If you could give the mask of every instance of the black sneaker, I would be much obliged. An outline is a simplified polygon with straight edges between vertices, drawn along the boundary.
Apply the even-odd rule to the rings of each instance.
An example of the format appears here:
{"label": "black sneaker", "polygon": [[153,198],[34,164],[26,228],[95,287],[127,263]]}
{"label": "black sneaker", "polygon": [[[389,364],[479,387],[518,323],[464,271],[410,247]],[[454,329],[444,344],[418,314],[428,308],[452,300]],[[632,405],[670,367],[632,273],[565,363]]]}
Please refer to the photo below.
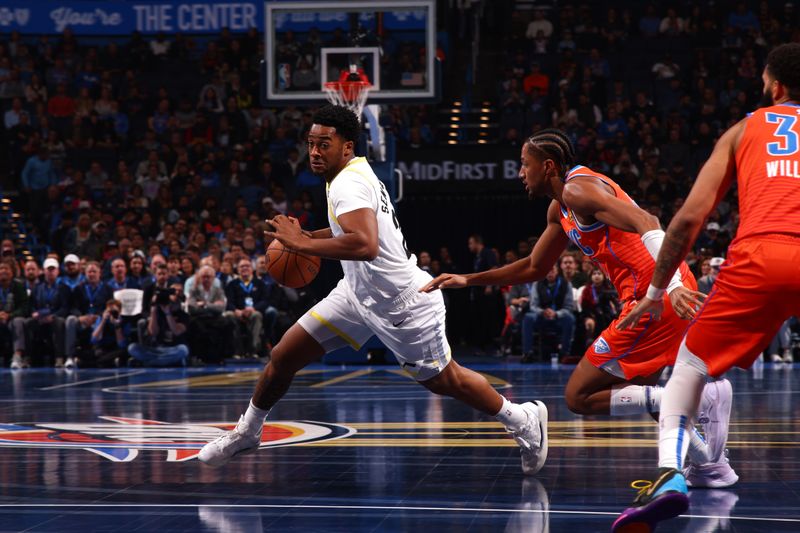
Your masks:
{"label": "black sneaker", "polygon": [[689,507],[688,491],[683,473],[675,469],[661,469],[655,482],[643,481],[636,481],[630,485],[639,491],[631,506],[624,511],[612,525],[612,533],[649,533],[653,531],[659,522],[673,518],[685,512]]}

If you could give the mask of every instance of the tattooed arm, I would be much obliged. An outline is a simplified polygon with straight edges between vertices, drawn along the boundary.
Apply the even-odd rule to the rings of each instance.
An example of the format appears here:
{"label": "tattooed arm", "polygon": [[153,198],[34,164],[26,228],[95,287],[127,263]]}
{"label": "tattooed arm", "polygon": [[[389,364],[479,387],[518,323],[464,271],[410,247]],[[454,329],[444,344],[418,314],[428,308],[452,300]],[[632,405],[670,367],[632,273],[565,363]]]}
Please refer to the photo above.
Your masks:
{"label": "tattooed arm", "polygon": [[728,190],[735,176],[735,148],[745,123],[744,119],[726,132],[717,143],[713,152],[702,168],[692,189],[684,204],[672,220],[668,228],[656,265],[651,285],[660,289],[664,288],[675,271],[691,249],[706,219]]}
{"label": "tattooed arm", "polygon": [[735,153],[746,119],[744,119],[724,133],[717,143],[708,161],[704,164],[692,189],[684,204],[672,220],[668,228],[656,262],[655,271],[647,294],[616,328],[624,329],[634,326],[643,314],[650,313],[658,319],[663,309],[662,299],[664,291],[673,275],[693,245],[706,219],[728,190],[736,174]]}

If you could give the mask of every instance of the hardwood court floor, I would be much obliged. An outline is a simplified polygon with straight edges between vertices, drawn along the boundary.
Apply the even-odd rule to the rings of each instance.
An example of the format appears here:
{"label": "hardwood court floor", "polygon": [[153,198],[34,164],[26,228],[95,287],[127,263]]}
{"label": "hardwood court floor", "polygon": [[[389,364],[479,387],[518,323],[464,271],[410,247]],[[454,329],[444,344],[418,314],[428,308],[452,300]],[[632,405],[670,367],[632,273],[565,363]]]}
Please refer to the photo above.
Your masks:
{"label": "hardwood court floor", "polygon": [[[287,397],[274,409],[265,428],[262,449],[215,470],[196,461],[197,450],[220,430],[234,424],[247,404],[259,369],[250,366],[189,369],[52,370],[0,371],[0,531],[70,532],[189,531],[233,532],[270,531],[368,532],[379,531],[464,532],[607,532],[613,519],[634,497],[629,482],[652,474],[656,460],[655,423],[643,416],[637,419],[583,418],[569,414],[561,396],[571,368],[512,364],[474,364],[502,393],[515,400],[544,399],[550,410],[550,457],[537,478],[525,478],[520,471],[518,449],[500,425],[453,400],[436,397],[414,383],[395,367],[311,367],[300,374]],[[742,479],[733,490],[692,490],[690,515],[660,526],[659,531],[722,531],[753,532],[800,531],[800,421],[797,414],[800,397],[800,368],[772,368],[768,364],[761,375],[737,370],[728,374],[736,391],[729,444],[731,461]]]}

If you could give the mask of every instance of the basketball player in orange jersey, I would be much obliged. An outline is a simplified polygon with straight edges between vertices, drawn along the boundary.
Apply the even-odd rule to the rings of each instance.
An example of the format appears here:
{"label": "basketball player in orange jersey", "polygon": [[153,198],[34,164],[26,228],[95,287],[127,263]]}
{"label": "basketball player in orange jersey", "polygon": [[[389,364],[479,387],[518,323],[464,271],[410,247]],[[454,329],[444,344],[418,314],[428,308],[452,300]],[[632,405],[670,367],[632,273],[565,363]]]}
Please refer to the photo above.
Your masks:
{"label": "basketball player in orange jersey", "polygon": [[659,436],[659,470],[654,482],[640,491],[633,504],[614,522],[613,531],[651,531],[658,522],[682,514],[689,506],[685,479],[681,472],[686,451],[686,435],[692,413],[696,410],[706,377],[721,375],[734,366],[748,368],[766,347],[781,325],[790,316],[800,314],[800,43],[778,46],[768,56],[763,74],[765,107],[754,112],[724,133],[699,175],[686,201],[669,226],[647,294],[620,324],[620,328],[636,327],[642,316],[657,317],[662,313],[664,289],[694,242],[704,222],[736,178],[738,184],[740,223],[737,233],[711,292],[688,329],[680,348],[674,370],[663,394]]}
{"label": "basketball player in orange jersey", "polygon": [[312,233],[301,230],[297,220],[281,215],[269,221],[275,230],[265,233],[298,252],[341,260],[344,277],[330,293],[297,321],[284,335],[271,354],[271,360],[260,377],[248,408],[235,428],[204,446],[198,457],[201,462],[218,467],[239,454],[255,451],[260,447],[263,424],[270,410],[287,391],[296,373],[328,352],[349,345],[357,350],[375,334],[395,355],[404,370],[430,391],[452,397],[498,420],[519,444],[523,474],[534,474],[544,466],[547,455],[547,407],[539,401],[516,404],[501,396],[483,376],[458,364],[452,357],[445,331],[445,309],[442,294],[423,294],[418,290],[431,280],[431,276],[417,267],[416,257],[407,252],[403,235],[386,190],[364,157],[355,157],[354,146],[361,130],[358,116],[343,106],[324,106],[315,115],[308,136],[308,148],[311,170],[326,180],[330,227]]}
{"label": "basketball player in orange jersey", "polygon": [[[443,274],[424,287],[424,291],[479,285],[514,285],[543,279],[571,240],[606,273],[619,293],[623,306],[620,316],[624,318],[646,291],[646,281],[651,277],[664,234],[657,218],[638,207],[624,191],[609,178],[584,166],[573,166],[574,150],[568,137],[560,130],[544,130],[529,138],[522,147],[520,175],[530,196],[545,195],[553,199],[547,213],[547,225],[529,257],[498,269],[467,275]],[[587,415],[608,414],[620,416],[659,412],[662,388],[656,385],[663,368],[673,364],[687,323],[704,296],[698,292],[694,278],[686,265],[682,264],[668,284],[670,306],[660,322],[648,321],[631,330],[617,330],[618,318],[597,338],[573,371],[565,391],[566,404],[575,413]],[[721,487],[733,484],[738,478],[723,453],[727,436],[731,391],[728,380],[707,385],[699,419],[704,425],[707,444],[696,430],[690,433],[692,465],[687,475],[693,485]]]}

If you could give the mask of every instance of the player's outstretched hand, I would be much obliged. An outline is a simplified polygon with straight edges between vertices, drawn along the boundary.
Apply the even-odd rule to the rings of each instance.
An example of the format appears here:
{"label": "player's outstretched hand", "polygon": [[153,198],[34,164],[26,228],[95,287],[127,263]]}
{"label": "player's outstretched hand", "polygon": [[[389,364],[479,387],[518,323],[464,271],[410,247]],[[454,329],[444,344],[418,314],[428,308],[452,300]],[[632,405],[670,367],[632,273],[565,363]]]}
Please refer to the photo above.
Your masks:
{"label": "player's outstretched hand", "polygon": [[467,280],[465,276],[454,274],[445,273],[440,275],[421,288],[419,292],[431,292],[435,290],[441,289],[462,288],[467,286]]}
{"label": "player's outstretched hand", "polygon": [[640,300],[634,308],[617,324],[616,329],[620,330],[631,329],[637,325],[641,317],[647,313],[651,314],[652,318],[656,320],[659,320],[663,311],[663,300],[654,301],[645,296],[642,300]]}
{"label": "player's outstretched hand", "polygon": [[693,319],[697,311],[701,306],[706,297],[704,293],[694,291],[684,287],[677,287],[671,292],[669,296],[671,304],[676,314],[683,319]]}

